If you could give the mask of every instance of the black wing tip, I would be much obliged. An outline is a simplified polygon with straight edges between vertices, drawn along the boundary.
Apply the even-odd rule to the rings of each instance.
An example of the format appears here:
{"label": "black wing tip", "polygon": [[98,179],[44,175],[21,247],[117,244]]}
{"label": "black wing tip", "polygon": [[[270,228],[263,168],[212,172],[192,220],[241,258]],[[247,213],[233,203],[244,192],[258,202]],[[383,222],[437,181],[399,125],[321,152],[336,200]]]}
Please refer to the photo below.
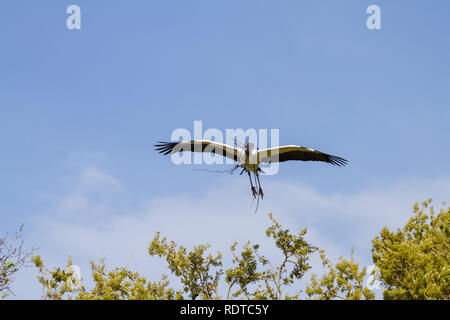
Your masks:
{"label": "black wing tip", "polygon": [[174,148],[178,143],[179,142],[164,142],[158,141],[158,144],[155,144],[154,146],[158,152],[164,155],[168,155],[168,154],[172,153],[172,152]]}
{"label": "black wing tip", "polygon": [[327,158],[329,158],[329,163],[330,163],[337,166],[342,167],[347,165],[348,164],[348,160],[345,159],[337,156],[333,156],[331,155]]}

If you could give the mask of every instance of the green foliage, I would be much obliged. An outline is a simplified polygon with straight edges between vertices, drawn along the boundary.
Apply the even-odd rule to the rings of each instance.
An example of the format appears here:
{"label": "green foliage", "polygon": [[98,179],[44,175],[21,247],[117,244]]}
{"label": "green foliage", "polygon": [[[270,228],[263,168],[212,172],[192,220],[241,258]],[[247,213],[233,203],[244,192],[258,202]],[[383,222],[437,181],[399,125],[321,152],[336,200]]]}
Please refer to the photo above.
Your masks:
{"label": "green foliage", "polygon": [[[165,299],[221,299],[218,288],[222,279],[228,287],[226,299],[299,299],[303,297],[322,300],[339,299],[357,300],[364,299],[371,300],[375,298],[374,292],[364,286],[364,280],[368,275],[365,267],[360,268],[359,263],[355,261],[353,249],[348,260],[340,257],[338,262],[334,264],[326,257],[324,249],[319,251],[325,273],[320,277],[314,273],[305,291],[299,290],[292,296],[285,293],[288,287],[293,285],[311,269],[310,258],[318,249],[304,240],[308,230],[302,229],[297,235],[282,227],[270,213],[271,224],[265,234],[273,240],[276,247],[281,253],[281,258],[278,264],[262,255],[259,245],[248,242],[238,251],[236,241],[231,247],[233,266],[223,272],[221,252],[214,255],[208,253],[209,245],[197,245],[191,251],[156,234],[148,249],[149,255],[164,257],[172,274],[180,280],[182,288],[179,292],[174,290],[164,274],[160,282],[150,282],[140,275],[125,268],[118,268],[108,271],[102,259],[99,264],[91,263],[92,275],[95,285],[89,292],[82,284],[82,279],[75,279],[70,257],[65,271],[59,268],[48,270],[38,255],[33,258],[33,262],[40,271],[39,280],[44,290],[44,299],[126,299],[130,300]],[[402,229],[394,233],[385,227],[373,241],[372,256],[377,269],[377,275],[385,288],[383,293],[385,299],[449,299],[450,270],[449,263],[449,243],[450,209],[441,209],[437,215],[428,201],[414,207],[414,215]],[[10,268],[14,268],[15,264],[5,264]]]}
{"label": "green foliage", "polygon": [[359,300],[363,299],[370,300],[376,299],[374,293],[368,288],[363,285],[364,278],[366,275],[366,267],[359,271],[359,264],[354,259],[354,249],[352,249],[350,260],[346,260],[342,257],[339,258],[339,262],[335,266],[326,258],[324,250],[320,250],[320,255],[323,266],[328,271],[319,280],[316,274],[313,274],[311,278],[311,283],[307,286],[306,291],[309,298],[324,300],[338,299],[353,300]]}
{"label": "green foliage", "polygon": [[415,203],[414,210],[414,215],[403,228],[394,232],[385,227],[373,241],[372,255],[374,263],[378,266],[385,289],[383,293],[385,299],[450,299],[450,245],[449,241],[450,207],[442,208],[437,215],[429,199],[420,205]]}
{"label": "green foliage", "polygon": [[79,294],[78,299],[87,300],[167,300],[182,299],[181,292],[176,292],[172,289],[168,288],[169,284],[167,277],[163,275],[162,281],[156,282],[150,282],[136,272],[132,272],[124,268],[117,268],[108,272],[104,264],[104,260],[101,260],[100,264],[91,263],[92,275],[94,279],[95,285],[94,289],[90,292],[83,291]]}
{"label": "green foliage", "polygon": [[190,298],[194,300],[198,297],[205,299],[209,299],[218,298],[217,289],[222,270],[218,270],[214,272],[209,272],[212,267],[216,268],[222,266],[222,257],[219,252],[214,258],[210,253],[205,257],[205,253],[210,245],[200,245],[195,247],[193,251],[188,252],[185,247],[180,246],[177,250],[177,245],[173,240],[168,244],[166,238],[160,239],[160,235],[158,232],[150,245],[148,250],[150,255],[157,255],[160,257],[165,256],[167,262],[170,270],[179,278],[183,284],[183,288],[184,292],[188,293]]}
{"label": "green foliage", "polygon": [[[237,255],[236,250],[237,242],[231,246],[231,251],[233,255],[233,262],[236,266],[226,271],[226,281],[229,285],[227,298],[239,298],[243,296],[247,299],[283,299],[283,288],[294,283],[294,279],[301,279],[305,273],[311,268],[309,264],[310,255],[317,250],[304,239],[308,230],[304,229],[297,235],[293,234],[287,229],[283,229],[276,219],[269,213],[272,224],[266,231],[267,236],[273,238],[276,246],[284,254],[281,263],[275,266],[259,252],[259,245],[250,246],[250,242],[244,245],[242,252]],[[284,299],[295,299],[299,297],[300,292],[292,297],[285,295]],[[236,284],[240,287],[233,292],[232,289]],[[250,285],[257,288],[252,291],[250,289]]]}
{"label": "green foliage", "polygon": [[0,299],[6,298],[12,292],[11,287],[18,271],[29,264],[31,256],[37,250],[34,248],[29,251],[25,250],[23,246],[22,236],[23,224],[13,239],[9,239],[8,235],[0,237]]}
{"label": "green foliage", "polygon": [[72,263],[72,259],[69,257],[66,270],[59,268],[55,268],[52,270],[47,269],[44,264],[40,256],[38,255],[32,257],[32,261],[39,270],[40,274],[37,278],[43,287],[44,292],[43,297],[45,299],[57,300],[61,300],[65,298],[71,300],[75,294],[79,291],[84,290],[83,286],[77,288],[72,285],[73,275]]}
{"label": "green foliage", "polygon": [[158,282],[150,282],[136,272],[132,272],[125,268],[117,268],[108,272],[103,259],[97,264],[91,261],[92,275],[95,285],[91,291],[87,291],[85,287],[81,285],[82,279],[77,279],[74,276],[71,257],[68,259],[67,268],[64,270],[57,268],[50,270],[46,268],[40,256],[34,256],[33,261],[35,265],[39,270],[40,274],[38,278],[43,287],[44,292],[43,299],[60,300],[64,299],[95,300],[165,300],[182,299],[181,293],[168,288],[169,282],[165,276]]}

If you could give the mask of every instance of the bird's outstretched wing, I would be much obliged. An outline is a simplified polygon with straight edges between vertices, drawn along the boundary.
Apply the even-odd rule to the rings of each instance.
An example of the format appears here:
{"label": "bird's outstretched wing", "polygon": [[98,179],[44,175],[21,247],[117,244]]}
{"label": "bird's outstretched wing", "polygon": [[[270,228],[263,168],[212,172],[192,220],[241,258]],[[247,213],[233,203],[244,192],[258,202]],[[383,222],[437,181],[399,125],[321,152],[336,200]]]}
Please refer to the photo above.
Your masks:
{"label": "bird's outstretched wing", "polygon": [[157,151],[165,155],[171,154],[179,152],[208,152],[220,155],[238,161],[238,157],[240,150],[231,146],[212,141],[206,140],[191,140],[193,141],[171,142],[159,142],[155,146]]}
{"label": "bird's outstretched wing", "polygon": [[320,161],[330,163],[334,165],[341,166],[345,166],[348,161],[340,157],[335,156],[324,153],[319,151],[304,147],[293,145],[286,145],[288,146],[283,146],[259,150],[258,153],[258,158],[261,163],[282,162],[291,160],[306,161]]}

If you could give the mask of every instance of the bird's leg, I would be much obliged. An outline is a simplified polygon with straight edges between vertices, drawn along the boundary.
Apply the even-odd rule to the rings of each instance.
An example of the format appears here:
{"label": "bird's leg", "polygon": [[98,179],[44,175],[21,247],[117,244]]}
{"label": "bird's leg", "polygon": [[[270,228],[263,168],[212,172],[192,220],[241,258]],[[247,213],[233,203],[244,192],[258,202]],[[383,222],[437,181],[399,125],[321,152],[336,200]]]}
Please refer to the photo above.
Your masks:
{"label": "bird's leg", "polygon": [[259,191],[258,189],[259,194],[261,197],[262,200],[264,198],[264,194],[262,189],[261,186],[260,180],[259,178],[259,174],[257,171],[255,174],[257,179],[258,185]]}
{"label": "bird's leg", "polygon": [[248,171],[247,171],[249,178],[250,181],[252,194],[255,199],[257,194],[256,188],[253,185],[250,172]]}
{"label": "bird's leg", "polygon": [[239,165],[235,165],[229,172],[231,174],[233,174],[235,170],[239,168]]}
{"label": "bird's leg", "polygon": [[[257,172],[254,172],[255,185],[256,185],[258,190],[257,195],[259,197],[261,196],[261,192],[259,191],[262,191],[260,186],[259,177]],[[262,196],[261,198],[263,198]]]}

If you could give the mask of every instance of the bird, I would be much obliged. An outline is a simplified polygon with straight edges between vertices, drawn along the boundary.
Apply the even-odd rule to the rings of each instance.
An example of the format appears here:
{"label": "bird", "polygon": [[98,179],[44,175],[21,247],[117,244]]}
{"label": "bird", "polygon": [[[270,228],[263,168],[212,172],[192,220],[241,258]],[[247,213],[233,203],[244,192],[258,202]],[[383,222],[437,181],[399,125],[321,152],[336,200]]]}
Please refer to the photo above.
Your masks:
{"label": "bird", "polygon": [[[235,147],[214,141],[206,140],[189,140],[191,141],[169,142],[159,142],[154,146],[159,153],[166,155],[182,152],[193,152],[212,153],[232,159],[237,163],[234,168],[230,170],[231,174],[236,168],[242,168],[241,175],[245,172],[247,172],[250,182],[251,191],[254,198],[259,197],[264,198],[264,194],[260,182],[259,174],[264,172],[260,167],[261,164],[267,164],[276,162],[297,161],[318,161],[328,163],[341,167],[347,165],[348,161],[343,158],[325,153],[309,148],[296,145],[286,145],[258,150],[252,142],[248,142],[242,147]],[[252,179],[252,173],[254,177],[256,188],[254,185]]]}

